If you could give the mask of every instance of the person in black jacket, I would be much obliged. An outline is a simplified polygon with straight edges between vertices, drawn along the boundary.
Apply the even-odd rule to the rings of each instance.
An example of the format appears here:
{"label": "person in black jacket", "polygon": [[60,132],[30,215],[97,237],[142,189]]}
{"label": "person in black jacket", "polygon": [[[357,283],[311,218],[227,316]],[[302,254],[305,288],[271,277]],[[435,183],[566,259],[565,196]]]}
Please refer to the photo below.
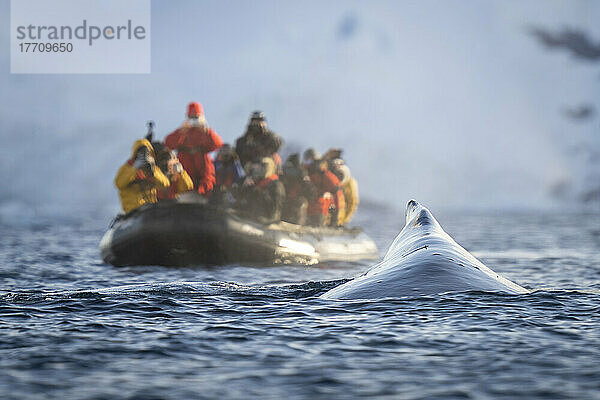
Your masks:
{"label": "person in black jacket", "polygon": [[316,189],[311,182],[306,170],[300,164],[299,153],[294,153],[289,156],[283,166],[283,173],[280,179],[284,185],[286,194],[286,198],[283,209],[281,219],[287,222],[301,225],[305,225],[307,220],[307,211],[309,200],[316,196]]}
{"label": "person in black jacket", "polygon": [[274,132],[267,127],[266,119],[264,113],[255,110],[252,114],[246,131],[244,135],[237,139],[235,148],[244,169],[249,162],[258,162],[266,157],[272,157],[276,164],[276,168],[281,163],[278,153],[283,143],[282,139]]}
{"label": "person in black jacket", "polygon": [[267,224],[280,221],[285,197],[285,189],[275,172],[276,168],[273,159],[269,157],[264,157],[260,162],[249,164],[248,175],[238,193],[238,200],[236,207],[241,213],[262,223]]}

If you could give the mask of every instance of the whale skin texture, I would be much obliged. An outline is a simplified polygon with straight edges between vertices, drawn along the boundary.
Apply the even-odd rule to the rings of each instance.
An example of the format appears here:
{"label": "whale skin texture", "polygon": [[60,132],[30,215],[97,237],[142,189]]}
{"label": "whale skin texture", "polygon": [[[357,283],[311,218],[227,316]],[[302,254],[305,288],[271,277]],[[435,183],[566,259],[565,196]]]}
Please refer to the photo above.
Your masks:
{"label": "whale skin texture", "polygon": [[370,299],[427,295],[450,292],[477,291],[517,294],[528,293],[528,290],[494,272],[457,243],[445,232],[429,210],[412,199],[407,205],[405,215],[405,226],[392,243],[383,259],[361,275],[321,295],[325,299]]}

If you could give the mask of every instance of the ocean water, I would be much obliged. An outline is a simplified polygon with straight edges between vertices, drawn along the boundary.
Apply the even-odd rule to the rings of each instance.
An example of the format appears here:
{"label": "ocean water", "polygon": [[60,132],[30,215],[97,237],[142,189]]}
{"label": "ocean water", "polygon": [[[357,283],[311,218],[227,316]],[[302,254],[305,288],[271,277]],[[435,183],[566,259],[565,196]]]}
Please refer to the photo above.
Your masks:
{"label": "ocean water", "polygon": [[[209,399],[352,398],[365,397],[413,399],[600,399],[600,214],[510,213],[437,213],[431,210],[448,233],[491,268],[534,292],[517,296],[475,292],[442,294],[433,296],[362,301],[324,301],[317,296],[368,268],[368,263],[332,263],[324,265],[258,268],[242,266],[171,268],[149,266],[117,268],[102,263],[97,245],[110,220],[89,218],[1,223],[0,234],[0,399]],[[375,239],[382,255],[404,223],[402,211],[368,205],[362,208],[356,220]]]}

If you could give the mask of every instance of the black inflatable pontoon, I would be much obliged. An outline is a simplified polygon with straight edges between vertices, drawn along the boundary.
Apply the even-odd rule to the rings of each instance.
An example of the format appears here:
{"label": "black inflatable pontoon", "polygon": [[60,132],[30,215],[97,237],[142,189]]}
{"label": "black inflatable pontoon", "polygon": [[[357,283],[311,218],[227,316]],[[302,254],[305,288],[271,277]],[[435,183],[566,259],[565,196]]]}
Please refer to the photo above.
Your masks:
{"label": "black inflatable pontoon", "polygon": [[266,225],[241,217],[231,210],[224,210],[210,205],[200,199],[181,199],[142,206],[126,215],[115,219],[101,241],[100,248],[103,260],[115,266],[134,265],[160,265],[169,266],[238,264],[251,265],[303,264],[308,265],[326,261],[354,261],[377,258],[377,249],[373,241],[358,228],[326,228],[308,227],[282,222]]}

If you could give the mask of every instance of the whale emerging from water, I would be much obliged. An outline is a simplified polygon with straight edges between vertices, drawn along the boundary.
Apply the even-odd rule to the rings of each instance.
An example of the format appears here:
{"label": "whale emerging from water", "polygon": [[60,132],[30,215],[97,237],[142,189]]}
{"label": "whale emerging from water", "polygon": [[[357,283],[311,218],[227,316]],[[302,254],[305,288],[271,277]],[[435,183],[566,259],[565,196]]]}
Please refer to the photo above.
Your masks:
{"label": "whale emerging from water", "polygon": [[453,240],[442,228],[429,210],[412,199],[407,205],[405,216],[406,220],[405,226],[391,245],[382,261],[371,268],[365,273],[325,293],[320,297],[328,299],[365,299],[389,297],[398,297],[473,290],[519,294],[528,292],[528,290],[495,273]]}

